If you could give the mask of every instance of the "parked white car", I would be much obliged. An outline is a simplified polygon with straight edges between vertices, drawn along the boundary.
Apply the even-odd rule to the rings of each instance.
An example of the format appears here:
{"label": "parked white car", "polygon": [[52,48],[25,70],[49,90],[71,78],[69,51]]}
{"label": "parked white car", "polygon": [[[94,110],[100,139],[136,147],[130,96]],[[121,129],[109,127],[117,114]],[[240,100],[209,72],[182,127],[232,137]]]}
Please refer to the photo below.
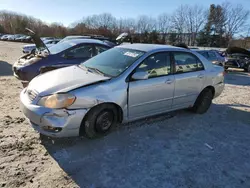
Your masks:
{"label": "parked white car", "polygon": [[[34,53],[36,49],[36,45],[34,44],[27,44],[29,45],[24,45],[23,48],[23,53]],[[58,39],[54,39],[52,40],[48,40],[42,42],[48,47],[48,48],[56,44],[61,40]]]}

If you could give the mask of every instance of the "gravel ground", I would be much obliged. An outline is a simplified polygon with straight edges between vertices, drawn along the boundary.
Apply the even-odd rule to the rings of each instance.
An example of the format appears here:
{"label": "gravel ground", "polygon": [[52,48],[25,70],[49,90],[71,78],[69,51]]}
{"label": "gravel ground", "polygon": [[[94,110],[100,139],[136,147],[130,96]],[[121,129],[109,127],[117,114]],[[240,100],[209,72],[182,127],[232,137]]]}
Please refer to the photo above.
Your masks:
{"label": "gravel ground", "polygon": [[138,121],[120,126],[113,132],[106,137],[94,140],[88,140],[84,138],[50,139],[40,135],[33,130],[25,119],[19,108],[19,94],[22,88],[21,84],[12,76],[11,65],[21,54],[22,43],[0,42],[0,102],[1,106],[0,121],[0,187],[89,187],[93,188],[102,187],[108,188],[117,187],[162,187],[166,188],[185,187],[189,188],[202,187],[250,187],[250,99],[250,75],[239,71],[229,72],[226,76],[226,87],[221,96],[214,100],[213,104],[207,113],[203,115],[197,115],[184,111],[178,111],[171,119],[168,114]]}

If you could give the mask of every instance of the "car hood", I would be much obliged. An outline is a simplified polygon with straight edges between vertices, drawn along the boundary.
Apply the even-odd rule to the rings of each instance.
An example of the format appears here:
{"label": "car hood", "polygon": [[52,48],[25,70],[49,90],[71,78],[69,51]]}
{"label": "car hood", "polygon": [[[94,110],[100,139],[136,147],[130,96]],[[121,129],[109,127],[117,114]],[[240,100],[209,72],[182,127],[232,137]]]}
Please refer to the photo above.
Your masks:
{"label": "car hood", "polygon": [[39,51],[45,50],[45,49],[49,52],[50,52],[46,45],[44,43],[38,35],[33,31],[27,28],[26,29],[27,33],[28,33],[34,42],[36,47]]}
{"label": "car hood", "polygon": [[110,77],[106,77],[98,74],[92,73],[79,67],[80,66],[69,66],[71,67],[62,68],[52,71],[43,74],[36,77],[29,83],[28,90],[32,90],[39,93],[40,96],[43,96],[55,93],[66,92],[67,92],[73,89],[91,84],[98,82],[103,81],[110,79]]}
{"label": "car hood", "polygon": [[235,47],[230,47],[228,48],[227,48],[226,52],[229,54],[243,54],[249,56],[250,56],[250,52],[247,50],[243,48]]}

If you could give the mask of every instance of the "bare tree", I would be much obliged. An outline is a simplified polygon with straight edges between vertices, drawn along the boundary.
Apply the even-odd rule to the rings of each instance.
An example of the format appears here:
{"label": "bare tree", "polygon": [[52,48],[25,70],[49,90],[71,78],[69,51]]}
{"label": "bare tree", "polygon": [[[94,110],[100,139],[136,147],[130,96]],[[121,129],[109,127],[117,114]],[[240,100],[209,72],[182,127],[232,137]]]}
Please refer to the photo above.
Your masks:
{"label": "bare tree", "polygon": [[139,16],[137,22],[137,31],[140,33],[150,32],[151,31],[156,30],[156,20],[152,18],[145,15],[141,15],[143,16]]}
{"label": "bare tree", "polygon": [[186,5],[186,9],[187,17],[186,15],[187,23],[187,30],[190,35],[189,41],[189,45],[194,45],[194,42],[195,44],[197,34],[204,25],[206,21],[207,17],[207,12],[202,6],[196,5],[192,6]]}
{"label": "bare tree", "polygon": [[158,18],[158,22],[157,20],[158,26],[158,30],[162,36],[161,35],[162,41],[162,43],[166,43],[166,35],[169,31],[170,30],[171,22],[170,16],[166,13],[163,13],[159,15]]}
{"label": "bare tree", "polygon": [[159,31],[165,34],[166,32],[167,34],[170,29],[170,24],[171,22],[170,17],[167,13],[163,13],[159,15],[158,18],[158,27]]}
{"label": "bare tree", "polygon": [[238,33],[243,31],[245,28],[247,19],[248,19],[250,12],[250,11],[245,9],[242,5],[239,4],[235,6],[227,2],[226,4],[225,2],[222,6],[225,12],[226,19],[225,26],[226,34],[229,39],[232,39],[233,36]]}
{"label": "bare tree", "polygon": [[109,13],[104,13],[97,16],[97,25],[100,27],[102,27],[106,29],[114,29],[114,28],[116,25],[116,18],[114,17]]}
{"label": "bare tree", "polygon": [[122,32],[126,32],[133,33],[135,31],[136,27],[135,19],[131,18],[120,18],[117,22],[118,29],[120,33]]}
{"label": "bare tree", "polygon": [[187,5],[182,5],[180,6],[175,10],[171,20],[174,30],[175,29],[179,36],[178,41],[179,42],[185,42],[184,39],[183,34],[188,32],[187,25]]}

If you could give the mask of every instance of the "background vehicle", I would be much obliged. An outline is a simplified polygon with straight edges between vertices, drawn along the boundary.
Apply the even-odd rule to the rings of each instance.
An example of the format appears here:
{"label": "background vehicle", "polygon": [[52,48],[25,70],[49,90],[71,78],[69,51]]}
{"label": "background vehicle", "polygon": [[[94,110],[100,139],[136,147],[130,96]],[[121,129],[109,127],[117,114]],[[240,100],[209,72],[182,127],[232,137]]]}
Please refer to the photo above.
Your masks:
{"label": "background vehicle", "polygon": [[193,50],[200,54],[204,56],[206,58],[211,62],[214,64],[221,66],[223,66],[224,68],[225,64],[225,57],[224,57],[219,53],[215,50]]}
{"label": "background vehicle", "polygon": [[67,41],[54,45],[49,48],[43,43],[39,37],[33,37],[33,40],[36,41],[36,50],[35,54],[29,54],[25,55],[18,60],[13,66],[14,75],[23,82],[28,82],[36,76],[42,73],[52,70],[81,63],[94,56],[112,47],[104,42],[98,40],[90,39],[80,39]]}
{"label": "background vehicle", "polygon": [[[43,134],[54,137],[76,136],[84,134],[91,138],[104,135],[117,123],[132,121],[138,119],[174,110],[191,107],[194,112],[202,114],[206,112],[212,103],[212,99],[220,95],[224,87],[224,68],[214,65],[201,55],[186,49],[163,45],[137,44],[130,44],[117,46],[90,59],[81,65],[68,67],[46,73],[37,77],[32,80],[27,88],[23,90],[20,97],[24,114],[29,118],[34,128]],[[45,85],[43,84],[46,80],[48,81]]]}
{"label": "background vehicle", "polygon": [[[91,35],[90,38],[78,39],[71,39],[58,42],[57,44],[48,48],[44,43],[39,36],[37,36],[31,29],[25,28],[31,36],[36,46],[36,50],[35,54],[30,54],[22,56],[13,66],[13,71],[16,78],[20,79],[25,87],[31,79],[40,74],[48,71],[68,66],[79,64],[98,54],[111,48],[117,45],[109,40],[107,41],[108,38],[101,36]],[[122,42],[128,38],[126,33],[126,36],[119,42]],[[124,35],[124,33],[120,35],[119,34],[118,38],[122,35]]]}
{"label": "background vehicle", "polygon": [[15,41],[21,42],[22,40],[23,39],[27,37],[26,35],[22,35],[22,36],[17,37],[16,36]]}
{"label": "background vehicle", "polygon": [[42,42],[43,41],[50,40],[54,40],[56,38],[52,37],[41,37]]}
{"label": "background vehicle", "polygon": [[13,36],[10,40],[15,41],[17,41],[18,38],[26,36],[22,34],[16,34],[14,35]]}
{"label": "background vehicle", "polygon": [[2,38],[0,39],[5,41],[9,39],[9,37],[12,37],[12,35],[6,34],[8,35],[4,35],[1,37]]}
{"label": "background vehicle", "polygon": [[244,71],[250,72],[250,52],[248,50],[241,48],[235,47],[231,47],[226,50],[227,56],[227,60],[225,64],[225,67],[226,69],[231,68],[239,68],[244,69]]}
{"label": "background vehicle", "polygon": [[[31,44],[23,46],[23,53],[35,53],[36,47],[36,45],[34,44]],[[51,40],[46,40],[42,42],[48,47],[48,48],[56,44],[61,40],[58,39],[55,39]]]}
{"label": "background vehicle", "polygon": [[116,45],[116,41],[110,39],[110,38],[99,35],[86,35],[80,36],[82,35],[76,36],[72,35],[74,36],[68,36],[62,39],[60,42],[62,42],[74,39],[94,39],[104,41],[106,43],[111,46],[115,46]]}

